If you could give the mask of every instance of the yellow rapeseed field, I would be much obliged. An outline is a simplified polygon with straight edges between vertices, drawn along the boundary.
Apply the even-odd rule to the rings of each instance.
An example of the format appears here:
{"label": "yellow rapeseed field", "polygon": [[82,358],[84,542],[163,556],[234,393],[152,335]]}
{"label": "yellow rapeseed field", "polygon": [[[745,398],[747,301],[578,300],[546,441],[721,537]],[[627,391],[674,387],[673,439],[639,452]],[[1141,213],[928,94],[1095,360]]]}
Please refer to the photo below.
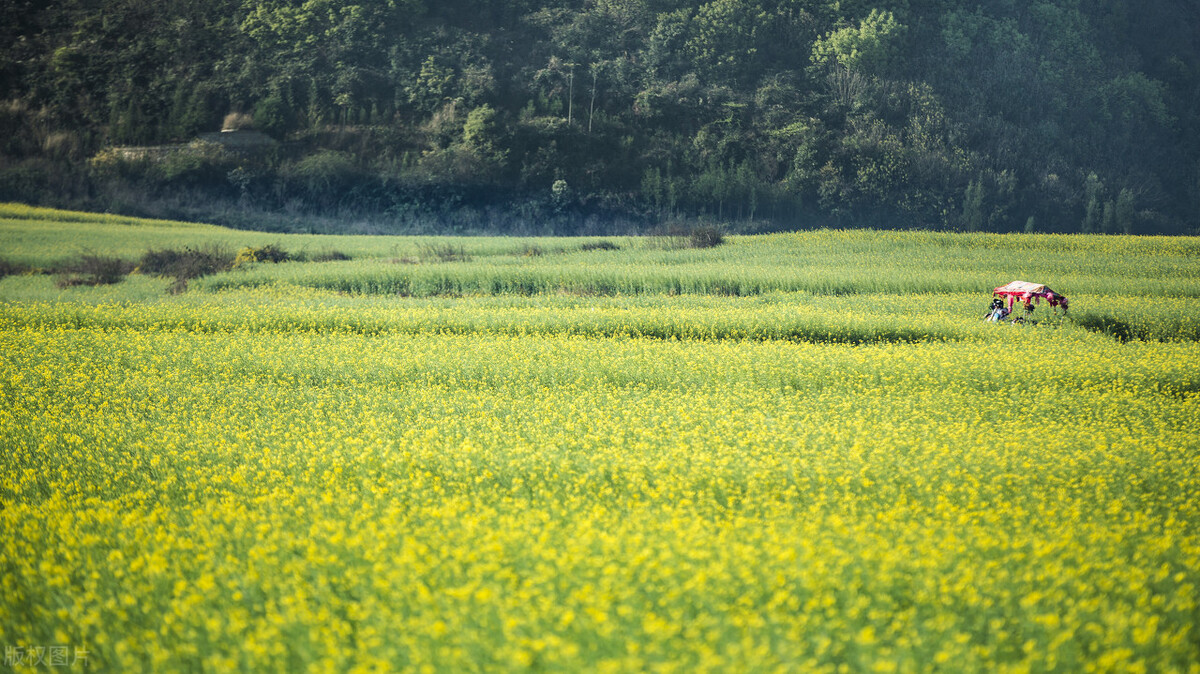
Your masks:
{"label": "yellow rapeseed field", "polygon": [[[770,292],[750,297],[688,295],[375,297],[279,286],[121,300],[118,290],[30,290],[36,277],[0,280],[0,641],[15,671],[50,667],[51,654],[98,671],[969,671],[1200,672],[1200,348],[1193,333],[1198,300],[1178,293],[1130,322],[1155,338],[1122,340],[1071,318],[1018,327],[979,322],[988,295]],[[1074,310],[1116,318],[1129,297],[1084,296]]]}

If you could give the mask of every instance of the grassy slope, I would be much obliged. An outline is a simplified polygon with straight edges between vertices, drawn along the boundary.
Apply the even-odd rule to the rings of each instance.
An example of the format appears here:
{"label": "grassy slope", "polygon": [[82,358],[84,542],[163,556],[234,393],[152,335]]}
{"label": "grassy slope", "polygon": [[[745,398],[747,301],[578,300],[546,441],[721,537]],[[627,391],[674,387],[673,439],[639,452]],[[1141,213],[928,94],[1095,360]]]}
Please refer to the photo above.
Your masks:
{"label": "grassy slope", "polygon": [[[336,250],[356,258],[391,258],[418,255],[422,246],[435,241],[440,244],[468,247],[475,256],[519,252],[526,245],[523,240],[500,237],[420,237],[281,234],[235,230],[208,224],[153,220],[30,207],[17,204],[0,204],[0,242],[4,242],[1,257],[34,266],[45,266],[87,251],[108,254],[132,260],[138,258],[149,249],[220,246],[235,250],[245,246],[277,244],[294,253],[304,251],[312,253]],[[537,239],[539,244],[551,247],[562,245],[578,246],[581,239]]]}

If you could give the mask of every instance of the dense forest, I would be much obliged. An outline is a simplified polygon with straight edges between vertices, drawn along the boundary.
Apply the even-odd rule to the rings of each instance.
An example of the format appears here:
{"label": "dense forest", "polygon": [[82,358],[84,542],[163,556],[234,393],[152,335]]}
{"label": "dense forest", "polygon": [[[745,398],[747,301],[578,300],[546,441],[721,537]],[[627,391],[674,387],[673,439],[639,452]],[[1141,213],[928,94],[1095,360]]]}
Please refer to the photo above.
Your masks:
{"label": "dense forest", "polygon": [[[209,221],[245,227],[320,231],[577,233],[632,232],[703,219],[740,231],[865,226],[1000,231],[1195,233],[1200,225],[1200,7],[1194,0],[405,0],[5,0],[0,12],[0,200]],[[223,139],[246,135],[257,141],[239,146]]]}

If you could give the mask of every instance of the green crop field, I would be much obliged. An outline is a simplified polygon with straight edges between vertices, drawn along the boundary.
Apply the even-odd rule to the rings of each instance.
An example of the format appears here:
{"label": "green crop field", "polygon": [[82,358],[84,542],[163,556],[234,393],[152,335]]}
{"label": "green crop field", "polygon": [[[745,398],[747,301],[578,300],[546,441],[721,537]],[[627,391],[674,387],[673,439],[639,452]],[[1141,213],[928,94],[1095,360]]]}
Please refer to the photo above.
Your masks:
{"label": "green crop field", "polygon": [[[13,669],[50,666],[51,655],[100,671],[1110,671],[1200,671],[1200,239],[828,230],[733,238],[714,248],[690,248],[685,237],[584,239],[349,237],[273,234],[8,206],[0,215],[0,642]],[[1066,317],[1042,304],[1023,325],[983,323],[992,288],[1016,279],[1046,283],[1072,300]],[[153,251],[207,251],[229,263],[205,273],[152,272]],[[115,260],[115,283],[97,283],[84,258]],[[253,261],[263,247],[287,252],[287,262]]]}

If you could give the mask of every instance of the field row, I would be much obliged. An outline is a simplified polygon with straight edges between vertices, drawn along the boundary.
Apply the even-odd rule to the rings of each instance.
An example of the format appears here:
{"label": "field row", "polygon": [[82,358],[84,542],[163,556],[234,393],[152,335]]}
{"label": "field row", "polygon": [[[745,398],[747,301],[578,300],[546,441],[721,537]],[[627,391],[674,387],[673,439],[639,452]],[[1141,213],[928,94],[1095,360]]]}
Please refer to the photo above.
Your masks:
{"label": "field row", "polygon": [[[712,256],[697,260],[640,260],[622,265],[602,258],[609,253],[579,253],[570,259],[529,262],[522,258],[435,264],[399,264],[386,261],[334,262],[307,264],[258,265],[252,269],[232,271],[200,280],[194,287],[209,290],[281,285],[316,288],[348,293],[410,296],[527,295],[566,293],[587,296],[658,294],[695,294],[749,296],[781,291],[836,295],[867,293],[976,293],[989,296],[993,288],[1016,278],[1043,278],[1033,272],[1005,272],[998,268],[945,270],[937,260],[901,268],[869,260],[843,261],[833,256],[809,263],[796,259],[765,263],[746,252],[745,260],[727,260]],[[1145,270],[1116,282],[1109,276],[1090,276],[1080,272],[1052,274],[1075,293],[1200,298],[1200,280],[1195,276],[1170,278]]]}
{"label": "field row", "polygon": [[[1116,295],[1132,297],[1200,297],[1200,245],[1194,238],[968,234],[862,231],[817,231],[730,238],[728,244],[710,249],[676,248],[669,237],[594,239],[390,237],[283,235],[238,231],[209,226],[66,213],[54,220],[56,212],[0,205],[0,239],[5,241],[4,259],[39,269],[65,265],[64,258],[90,252],[135,262],[152,250],[222,247],[232,254],[245,247],[270,245],[311,258],[336,252],[353,259],[333,262],[250,265],[196,281],[191,287],[210,290],[282,284],[354,293],[421,296],[567,293],[585,295],[687,294],[752,295],[778,291],[799,291],[814,294],[911,293],[989,293],[992,288],[1018,278],[1045,283],[1068,295]],[[585,250],[603,242],[608,248]]]}
{"label": "field row", "polygon": [[985,324],[982,320],[988,296],[964,293],[907,295],[868,294],[837,296],[774,292],[752,297],[675,296],[583,297],[569,295],[468,297],[423,299],[359,296],[285,286],[168,297],[164,291],[165,281],[142,280],[118,287],[56,289],[49,280],[33,276],[0,280],[0,314],[13,324],[48,329],[91,327],[149,330],[349,332],[363,334],[553,334],[601,337],[643,337],[660,339],[771,340],[858,343],[946,341],[1019,342],[1019,331],[1059,330],[1064,338],[1087,339],[1086,331],[1125,340],[1200,341],[1200,299],[1158,298],[1151,300],[1122,296],[1080,296],[1078,306],[1066,317],[1041,304],[1025,326]]}

